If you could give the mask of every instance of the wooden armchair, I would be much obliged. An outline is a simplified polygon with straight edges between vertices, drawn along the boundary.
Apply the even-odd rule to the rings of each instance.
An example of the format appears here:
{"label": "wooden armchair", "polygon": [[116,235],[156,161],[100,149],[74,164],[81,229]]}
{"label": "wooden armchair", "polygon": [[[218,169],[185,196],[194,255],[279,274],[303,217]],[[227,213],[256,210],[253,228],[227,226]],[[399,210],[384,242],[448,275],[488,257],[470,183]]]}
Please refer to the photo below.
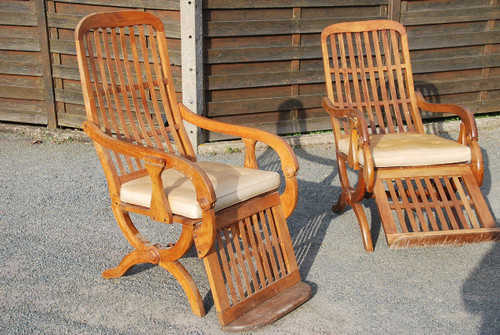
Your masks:
{"label": "wooden armchair", "polygon": [[[375,20],[359,22],[349,22],[330,25],[322,31],[321,39],[327,95],[323,100],[323,107],[330,116],[336,144],[337,160],[342,189],[338,202],[331,208],[336,212],[341,212],[347,204],[352,207],[358,219],[362,234],[364,246],[367,251],[373,251],[371,232],[361,202],[366,197],[375,196],[389,248],[434,244],[456,244],[495,240],[500,239],[500,230],[496,225],[479,188],[483,179],[483,167],[476,126],[473,115],[468,109],[457,105],[428,103],[414,88],[406,31],[402,25],[394,21]],[[424,133],[420,109],[436,113],[448,113],[457,115],[462,120],[458,142]],[[357,183],[351,187],[346,166],[358,171]]]}
{"label": "wooden armchair", "polygon": [[[121,230],[134,250],[124,257],[117,267],[104,271],[103,277],[107,279],[121,276],[132,266],[139,263],[158,264],[172,274],[184,289],[194,314],[204,316],[205,311],[200,294],[191,276],[178,260],[195,244],[199,259],[203,259],[220,322],[229,331],[251,329],[271,322],[291,311],[310,297],[310,287],[301,281],[286,221],[295,208],[297,200],[297,161],[290,147],[279,137],[260,130],[217,122],[197,115],[178,102],[174,90],[163,24],[157,17],[139,10],[92,14],[82,19],[76,29],[75,35],[77,54],[84,99],[88,120],[83,125],[84,130],[93,140],[108,183],[113,212]],[[244,167],[230,166],[212,162],[198,162],[184,126],[185,121],[206,129],[242,137],[246,145]],[[147,241],[133,224],[128,213],[138,213],[164,224],[181,224],[182,230],[177,242],[164,246]],[[281,180],[278,173],[258,169],[255,152],[256,141],[265,142],[279,154],[287,186],[281,196],[277,190]]]}

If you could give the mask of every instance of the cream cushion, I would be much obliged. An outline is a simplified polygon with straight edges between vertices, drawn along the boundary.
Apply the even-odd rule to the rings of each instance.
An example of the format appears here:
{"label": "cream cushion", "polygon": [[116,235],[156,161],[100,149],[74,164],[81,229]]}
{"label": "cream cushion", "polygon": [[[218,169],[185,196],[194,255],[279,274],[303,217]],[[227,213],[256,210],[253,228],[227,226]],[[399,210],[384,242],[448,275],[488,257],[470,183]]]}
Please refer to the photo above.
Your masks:
{"label": "cream cushion", "polygon": [[[394,133],[392,134],[379,134],[370,136],[370,147],[375,167],[419,166],[446,164],[471,161],[471,153],[469,148],[455,141],[428,134],[404,133]],[[338,149],[344,154],[348,155],[350,138],[348,137],[338,141]],[[359,160],[360,164],[364,164],[364,158],[361,150],[359,153]]]}
{"label": "cream cushion", "polygon": [[[258,195],[278,188],[280,181],[279,173],[227,165],[211,162],[197,162],[196,164],[205,172],[213,185],[217,200],[215,207],[216,211],[230,206]],[[163,185],[168,198],[172,213],[194,219],[201,218],[202,212],[198,204],[195,188],[189,179],[180,172],[174,169],[167,169],[162,174]],[[150,207],[152,189],[150,175],[126,182],[122,185],[120,196],[121,201],[146,207]]]}

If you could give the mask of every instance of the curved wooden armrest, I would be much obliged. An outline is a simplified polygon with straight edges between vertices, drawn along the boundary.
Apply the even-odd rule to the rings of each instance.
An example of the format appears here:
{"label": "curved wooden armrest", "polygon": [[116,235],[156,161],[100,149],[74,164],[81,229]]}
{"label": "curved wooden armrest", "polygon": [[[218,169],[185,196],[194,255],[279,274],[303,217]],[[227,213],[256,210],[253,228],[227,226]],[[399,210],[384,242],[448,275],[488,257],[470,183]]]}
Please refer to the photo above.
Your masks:
{"label": "curved wooden armrest", "polygon": [[362,112],[357,109],[349,108],[335,108],[329,97],[323,97],[322,101],[322,105],[325,111],[332,116],[337,118],[346,117],[353,121],[356,128],[360,134],[362,143],[369,143],[370,142],[368,129],[365,117]]}
{"label": "curved wooden armrest", "polygon": [[[475,119],[472,112],[466,107],[454,104],[443,104],[431,103],[425,100],[423,96],[420,92],[416,92],[417,100],[417,105],[422,109],[430,112],[437,113],[448,113],[457,115],[461,120],[465,128],[464,130],[461,130],[460,140],[466,140],[461,144],[465,144],[473,139],[478,139],[478,134]],[[461,132],[465,131],[465,133]]]}
{"label": "curved wooden armrest", "polygon": [[367,123],[365,117],[362,112],[357,109],[349,108],[338,108],[334,106],[330,98],[324,96],[322,100],[322,105],[324,109],[331,117],[340,118],[349,118],[349,130],[350,136],[349,151],[347,159],[348,164],[355,169],[359,169],[359,150],[361,150],[364,158],[363,177],[365,180],[367,191],[372,193],[374,185],[374,170],[373,159],[370,148],[370,140]]}
{"label": "curved wooden armrest", "polygon": [[296,206],[298,198],[298,186],[296,177],[299,169],[297,158],[289,145],[281,137],[259,129],[216,121],[203,117],[194,113],[187,107],[181,103],[179,103],[181,113],[184,120],[201,128],[220,133],[237,136],[243,139],[246,145],[246,149],[245,166],[255,168],[257,168],[255,157],[255,142],[259,141],[264,143],[271,147],[279,155],[281,162],[281,166],[285,179],[286,185],[285,190],[281,196],[281,200],[284,210],[286,218],[292,213]]}
{"label": "curved wooden armrest", "polygon": [[152,181],[153,188],[151,204],[151,211],[156,220],[163,221],[172,222],[172,216],[161,178],[161,174],[165,168],[174,168],[188,177],[196,188],[197,200],[202,210],[204,217],[209,216],[207,220],[202,220],[202,224],[196,231],[196,237],[195,241],[198,249],[200,258],[204,257],[209,251],[215,240],[215,229],[214,220],[209,219],[215,215],[210,211],[214,208],[216,200],[215,192],[212,184],[205,172],[194,163],[188,159],[166,152],[151,148],[142,146],[119,140],[105,133],[101,129],[95,122],[89,121],[83,122],[83,129],[88,136],[95,142],[103,147],[121,154],[140,159],[145,162],[146,169]]}
{"label": "curved wooden armrest", "polygon": [[454,104],[439,104],[427,102],[420,92],[416,92],[418,107],[427,111],[441,113],[449,113],[457,115],[461,120],[460,131],[458,141],[461,144],[469,146],[471,150],[471,166],[475,179],[481,187],[484,177],[483,171],[484,169],[482,159],[482,154],[478,142],[478,134],[476,122],[472,112],[466,107]]}

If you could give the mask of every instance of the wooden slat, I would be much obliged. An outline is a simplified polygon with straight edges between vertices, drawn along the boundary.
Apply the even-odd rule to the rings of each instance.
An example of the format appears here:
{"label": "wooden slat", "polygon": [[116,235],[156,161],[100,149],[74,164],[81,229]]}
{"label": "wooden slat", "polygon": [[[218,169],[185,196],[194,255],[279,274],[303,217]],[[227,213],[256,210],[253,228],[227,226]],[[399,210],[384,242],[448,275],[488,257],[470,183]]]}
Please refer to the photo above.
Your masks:
{"label": "wooden slat", "polygon": [[439,195],[434,186],[435,183],[440,183],[439,179],[434,178],[424,177],[425,186],[424,187],[428,192],[431,199],[431,203],[435,212],[437,215],[441,224],[441,230],[449,230],[448,224],[443,212],[442,208],[444,205],[444,201],[439,201],[438,199]]}
{"label": "wooden slat", "polygon": [[411,38],[409,45],[410,51],[440,48],[446,48],[479,45],[500,43],[500,35],[498,31],[484,31],[486,32],[468,33],[460,33],[449,35],[415,36]]}
{"label": "wooden slat", "polygon": [[319,71],[307,71],[285,72],[263,73],[232,75],[213,75],[208,77],[207,87],[209,90],[232,89],[238,88],[257,87],[277,86],[281,85],[302,84],[319,83],[324,81],[324,75],[322,71],[318,70]]}
{"label": "wooden slat", "polygon": [[241,249],[240,241],[243,243],[241,240],[245,239],[245,235],[238,234],[239,228],[238,223],[234,223],[231,227],[232,244],[235,250],[235,256],[238,261],[241,271],[244,280],[246,293],[244,296],[248,296],[254,293],[254,291],[252,288],[249,276],[248,275],[247,267],[254,266],[252,265],[244,262],[249,260],[243,256],[242,247]]}
{"label": "wooden slat", "polygon": [[[55,13],[48,13],[47,16],[48,26],[51,28],[55,28],[74,29],[79,21],[84,15],[65,14]],[[180,38],[180,22],[170,22],[165,22],[165,28],[166,36],[170,38]]]}
{"label": "wooden slat", "polygon": [[[180,10],[179,1],[175,0],[113,0],[112,5],[117,7],[136,8],[158,9],[167,10]],[[104,0],[57,0],[57,2],[68,3],[75,5],[77,4],[94,5],[102,5]]]}
{"label": "wooden slat", "polygon": [[[405,209],[410,222],[411,228],[412,226],[412,231],[415,232],[420,231],[419,225],[418,224],[415,219],[415,216],[412,210],[414,208],[414,204],[410,203],[409,199],[406,193],[406,189],[403,185],[401,179],[397,178],[396,181],[397,186],[399,191],[398,192],[402,199],[402,202],[401,207]],[[404,183],[407,185],[407,182]]]}
{"label": "wooden slat", "polygon": [[401,18],[401,23],[409,26],[413,25],[434,24],[438,24],[460,22],[482,21],[492,19],[498,19],[500,16],[500,6],[492,7],[486,6],[482,7],[460,8],[453,8],[454,6],[450,4],[449,9],[414,11],[402,13]]}
{"label": "wooden slat", "polygon": [[266,276],[263,265],[263,261],[261,255],[258,251],[259,250],[258,245],[256,240],[253,226],[251,217],[244,218],[245,229],[248,235],[249,240],[252,251],[252,254],[255,260],[257,267],[260,285],[261,289],[267,286]]}
{"label": "wooden slat", "polygon": [[217,241],[218,253],[220,256],[220,260],[222,267],[222,269],[227,287],[229,290],[233,304],[238,301],[237,293],[236,292],[233,281],[229,265],[228,258],[226,254],[225,248],[225,244],[220,235],[220,233],[216,234]]}
{"label": "wooden slat", "polygon": [[474,212],[469,203],[467,195],[465,193],[461,179],[458,178],[460,177],[453,177],[454,185],[456,187],[458,195],[459,195],[467,214],[468,214],[469,220],[472,228],[479,228],[481,227],[477,220],[476,216]]}
{"label": "wooden slat", "polygon": [[242,241],[244,253],[244,258],[246,262],[250,272],[254,288],[254,292],[259,290],[261,286],[257,278],[257,273],[254,264],[251,250],[250,249],[249,233],[247,230],[243,220],[238,220],[238,230]]}
{"label": "wooden slat", "polygon": [[[391,196],[389,200],[393,202],[392,203],[395,209],[397,216],[399,220],[399,225],[403,233],[404,232],[408,232],[408,229],[406,223],[404,210],[400,205],[399,197],[395,189],[393,184],[393,180],[389,179],[388,179],[384,181],[389,191]],[[407,213],[408,216],[413,214]]]}
{"label": "wooden slat", "polygon": [[209,22],[204,25],[204,35],[207,37],[220,37],[243,36],[249,36],[272,35],[318,33],[322,31],[327,26],[335,22],[354,21],[374,19],[380,19],[381,16],[365,16],[361,17],[339,18],[328,18],[310,19],[292,20],[252,21],[237,21]]}
{"label": "wooden slat", "polygon": [[261,233],[262,229],[259,223],[259,219],[257,214],[253,214],[251,218],[253,229],[253,235],[255,236],[256,244],[257,249],[255,249],[255,253],[259,253],[260,257],[264,269],[265,279],[266,286],[271,284],[274,280],[273,281],[273,276],[269,260]]}
{"label": "wooden slat", "polygon": [[21,26],[37,26],[37,21],[35,12],[19,11],[10,11],[3,9],[5,8],[0,7],[0,24],[4,25]]}
{"label": "wooden slat", "polygon": [[[233,304],[244,299],[245,295],[243,285],[241,278],[240,271],[238,265],[239,265],[234,251],[228,231],[227,227],[222,229],[225,239],[225,243],[229,260],[228,264],[232,274],[235,280],[236,286],[237,291],[239,298],[236,298],[236,302],[233,298]],[[227,273],[226,278],[231,275],[231,274]]]}
{"label": "wooden slat", "polygon": [[[281,0],[276,2],[267,0],[207,0],[203,2],[204,8],[215,9],[226,9],[231,8],[242,9],[265,8],[282,8],[305,7],[325,7],[325,0]],[[328,5],[335,6],[368,6],[383,5],[387,3],[387,0],[339,0],[334,3]]]}
{"label": "wooden slat", "polygon": [[283,253],[285,252],[284,248],[284,244],[279,238],[276,227],[277,223],[275,219],[271,210],[267,208],[266,212],[266,216],[267,216],[271,233],[271,242],[274,249],[280,270],[280,277],[286,276],[286,270]]}

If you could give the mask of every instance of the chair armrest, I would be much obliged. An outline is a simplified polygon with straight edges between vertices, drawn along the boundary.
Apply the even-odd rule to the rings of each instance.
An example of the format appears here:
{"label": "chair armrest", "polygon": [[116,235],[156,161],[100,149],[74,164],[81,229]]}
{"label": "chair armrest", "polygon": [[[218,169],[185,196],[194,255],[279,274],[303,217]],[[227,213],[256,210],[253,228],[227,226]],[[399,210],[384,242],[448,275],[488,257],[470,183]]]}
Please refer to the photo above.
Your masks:
{"label": "chair armrest", "polygon": [[360,133],[362,142],[365,143],[369,143],[369,136],[367,124],[364,116],[362,112],[357,109],[349,108],[338,108],[334,107],[331,101],[328,97],[323,97],[322,101],[322,105],[324,109],[327,113],[333,117],[340,118],[344,117],[348,118],[353,121],[355,125]]}
{"label": "chair armrest", "polygon": [[338,118],[349,118],[349,130],[350,136],[349,151],[347,159],[348,164],[355,169],[359,169],[359,160],[358,156],[359,150],[361,150],[364,158],[363,177],[366,184],[366,188],[368,192],[372,192],[374,185],[374,170],[373,159],[370,148],[370,140],[367,123],[365,117],[362,112],[357,109],[349,108],[338,108],[334,106],[330,98],[324,96],[322,100],[322,105],[324,109],[331,117]]}
{"label": "chair armrest", "polygon": [[264,143],[271,147],[278,155],[281,161],[281,166],[285,179],[286,184],[285,191],[280,196],[286,217],[290,216],[297,204],[298,194],[297,173],[299,169],[297,158],[289,145],[281,137],[259,129],[212,120],[201,116],[194,113],[187,107],[181,103],[179,103],[181,114],[184,120],[201,128],[211,131],[236,136],[242,138],[246,146],[245,155],[245,166],[253,168],[257,168],[257,164],[255,158],[255,143],[259,141]]}
{"label": "chair armrest", "polygon": [[460,130],[458,140],[459,143],[469,146],[471,151],[471,168],[475,178],[479,185],[481,187],[484,176],[484,168],[482,158],[482,154],[478,142],[478,134],[476,122],[472,112],[468,108],[454,104],[439,104],[427,102],[420,92],[416,92],[418,107],[429,112],[444,113],[449,113],[457,115],[461,120]]}
{"label": "chair armrest", "polygon": [[193,162],[188,159],[166,152],[151,148],[142,146],[119,140],[105,133],[101,129],[95,122],[89,121],[83,122],[83,129],[88,136],[96,143],[105,148],[121,154],[140,159],[145,162],[146,169],[152,181],[153,190],[150,210],[154,216],[159,215],[164,220],[163,216],[167,215],[167,222],[172,216],[167,198],[163,190],[163,184],[161,178],[161,174],[165,168],[174,168],[188,177],[191,181],[196,189],[197,199],[198,203],[202,210],[203,219],[200,227],[194,231],[195,241],[200,258],[204,257],[208,252],[212,246],[215,240],[215,215],[212,210],[215,206],[216,198],[215,192],[212,184],[206,173]]}
{"label": "chair armrest", "polygon": [[416,92],[417,102],[418,107],[424,110],[435,113],[448,113],[457,115],[461,119],[462,123],[465,128],[462,130],[460,135],[459,140],[463,144],[465,144],[473,139],[478,139],[478,134],[475,119],[472,112],[466,107],[454,104],[443,104],[431,103],[425,100],[421,92]]}

